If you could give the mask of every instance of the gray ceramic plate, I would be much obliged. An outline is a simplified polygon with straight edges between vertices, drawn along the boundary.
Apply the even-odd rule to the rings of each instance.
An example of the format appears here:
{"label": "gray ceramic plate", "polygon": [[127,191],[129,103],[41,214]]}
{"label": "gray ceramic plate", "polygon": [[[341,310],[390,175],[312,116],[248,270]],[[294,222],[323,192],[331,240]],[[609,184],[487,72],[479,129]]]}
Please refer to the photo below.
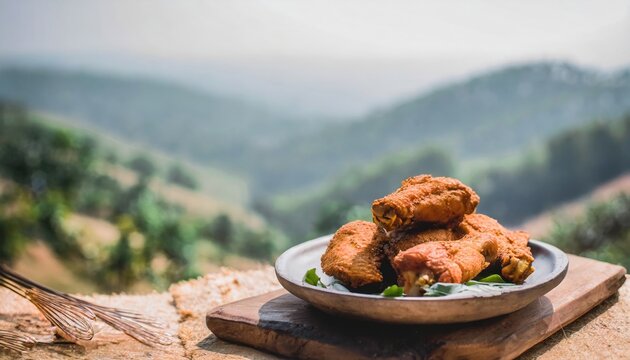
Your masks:
{"label": "gray ceramic plate", "polygon": [[412,297],[388,298],[378,295],[360,294],[336,289],[316,287],[303,283],[303,276],[308,269],[315,268],[325,284],[331,283],[334,279],[325,275],[320,266],[320,258],[332,236],[328,235],[295,246],[283,253],[277,260],[275,266],[276,274],[282,286],[292,294],[327,312],[352,317],[390,323],[423,324],[452,323],[473,321],[497,316],[513,312],[524,307],[557,286],[565,277],[568,266],[568,258],[562,251],[551,245],[533,240],[529,244],[535,258],[534,264],[536,271],[526,280],[524,284],[501,288],[500,293],[484,296],[465,292],[441,297]]}

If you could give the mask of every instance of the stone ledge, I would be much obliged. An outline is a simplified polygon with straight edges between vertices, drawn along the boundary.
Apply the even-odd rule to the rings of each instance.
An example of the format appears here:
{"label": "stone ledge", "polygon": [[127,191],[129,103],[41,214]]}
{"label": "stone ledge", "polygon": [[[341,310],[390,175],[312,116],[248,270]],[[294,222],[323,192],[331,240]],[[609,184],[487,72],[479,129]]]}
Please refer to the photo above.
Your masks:
{"label": "stone ledge", "polygon": [[[39,345],[32,351],[25,354],[23,359],[69,359],[92,358],[122,359],[137,358],[183,359],[276,359],[273,355],[223,341],[212,335],[205,325],[205,314],[211,307],[280,288],[272,267],[266,266],[257,270],[237,271],[225,269],[194,280],[174,284],[167,292],[139,296],[127,295],[98,295],[85,298],[99,304],[135,310],[161,319],[170,325],[170,331],[179,337],[175,343],[167,347],[150,347],[139,343],[103,324],[92,342],[80,345],[70,344]],[[610,298],[578,320],[522,355],[522,359],[549,359],[564,358],[581,359],[604,358],[622,358],[630,352],[630,281],[626,281],[619,294]],[[51,338],[52,331],[46,321],[31,304],[4,289],[0,289],[0,329],[15,329],[34,334],[43,339]],[[12,354],[0,352],[0,359],[13,358]]]}

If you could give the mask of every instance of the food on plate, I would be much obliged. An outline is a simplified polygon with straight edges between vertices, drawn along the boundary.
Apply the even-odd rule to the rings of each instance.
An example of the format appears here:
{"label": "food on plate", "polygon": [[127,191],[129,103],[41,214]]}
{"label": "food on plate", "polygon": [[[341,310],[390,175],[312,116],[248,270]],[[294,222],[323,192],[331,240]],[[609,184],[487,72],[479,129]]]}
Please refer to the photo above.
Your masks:
{"label": "food on plate", "polygon": [[420,175],[403,180],[400,188],[393,193],[373,202],[372,207],[373,221],[388,231],[420,224],[432,224],[450,227],[457,225],[465,214],[471,214],[479,203],[479,197],[473,190],[456,179],[444,177],[433,177],[429,175]]}
{"label": "food on plate", "polygon": [[[496,293],[497,288],[522,283],[534,272],[532,251],[528,246],[529,234],[522,231],[509,231],[493,218],[474,212],[480,199],[472,189],[453,178],[419,175],[404,180],[395,192],[373,202],[372,207],[373,222],[354,221],[342,226],[334,235],[321,259],[322,270],[353,290],[384,289],[382,296],[443,296],[475,287],[482,292],[491,286]],[[316,275],[316,269],[310,269],[305,277],[305,282],[312,285],[326,287]],[[497,269],[501,274],[493,274],[492,269]]]}
{"label": "food on plate", "polygon": [[353,221],[342,226],[334,235],[321,259],[321,265],[324,272],[329,275],[334,277],[348,286],[354,288],[382,282],[383,278],[380,268],[383,257],[383,243],[387,239],[382,231],[376,224],[365,221]]}
{"label": "food on plate", "polygon": [[398,275],[398,284],[404,287],[404,293],[410,296],[416,296],[424,293],[424,288],[438,282],[455,283],[464,283],[474,278],[492,262],[496,259],[498,247],[497,242],[490,234],[471,234],[457,241],[442,241],[426,242],[399,253],[395,258],[392,264]]}
{"label": "food on plate", "polygon": [[502,277],[511,282],[518,284],[522,283],[534,270],[532,264],[534,260],[531,250],[528,246],[529,234],[523,231],[510,231],[499,224],[497,220],[482,214],[471,214],[466,216],[458,228],[462,231],[468,234],[491,234],[496,238],[498,246],[498,259],[500,263]]}
{"label": "food on plate", "polygon": [[410,248],[426,242],[463,240],[466,235],[479,234],[490,234],[496,239],[498,247],[498,254],[497,261],[503,278],[513,283],[520,284],[534,271],[532,264],[534,259],[528,246],[529,234],[523,231],[511,231],[505,228],[494,219],[486,215],[474,213],[465,216],[462,222],[453,229],[432,228],[424,230],[417,230],[392,232],[389,236],[390,240],[384,244],[385,253],[392,263],[397,254]]}
{"label": "food on plate", "polygon": [[393,262],[394,258],[401,252],[423,243],[441,241],[452,241],[460,239],[465,235],[456,229],[432,228],[426,229],[416,229],[413,231],[396,231],[388,233],[388,240],[384,244],[384,251],[390,262]]}

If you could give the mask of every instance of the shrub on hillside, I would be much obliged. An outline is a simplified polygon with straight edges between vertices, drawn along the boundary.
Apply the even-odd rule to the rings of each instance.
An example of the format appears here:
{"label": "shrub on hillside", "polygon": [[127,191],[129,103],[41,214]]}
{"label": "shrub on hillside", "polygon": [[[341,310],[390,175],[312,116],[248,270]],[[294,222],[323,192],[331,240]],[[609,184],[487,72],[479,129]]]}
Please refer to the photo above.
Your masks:
{"label": "shrub on hillside", "polygon": [[622,194],[609,201],[591,205],[583,216],[573,219],[558,219],[552,231],[544,240],[557,245],[568,252],[623,265],[630,269],[630,194]]}
{"label": "shrub on hillside", "polygon": [[185,187],[193,190],[198,188],[199,186],[197,181],[193,175],[182,167],[180,165],[174,164],[168,170],[166,176],[166,180],[171,183]]}

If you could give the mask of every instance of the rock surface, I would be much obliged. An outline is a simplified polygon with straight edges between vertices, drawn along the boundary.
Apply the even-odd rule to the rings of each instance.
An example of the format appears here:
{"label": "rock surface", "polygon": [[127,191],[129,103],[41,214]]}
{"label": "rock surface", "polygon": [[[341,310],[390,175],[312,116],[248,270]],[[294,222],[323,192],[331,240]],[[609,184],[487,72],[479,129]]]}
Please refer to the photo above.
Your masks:
{"label": "rock surface", "polygon": [[[47,322],[30,303],[5,290],[0,288],[0,329],[12,329],[30,333],[43,342],[20,358],[27,359],[75,359],[82,358],[105,359],[155,358],[164,359],[276,359],[273,355],[217,339],[205,326],[205,313],[215,306],[280,288],[271,267],[263,267],[257,270],[243,271],[222,270],[197,279],[172,285],[167,293],[138,296],[120,295],[85,297],[89,300],[99,304],[135,310],[158,318],[169,324],[171,333],[177,334],[172,345],[165,347],[151,347],[141,344],[103,324],[92,342],[79,345],[64,343],[48,343],[52,338],[53,331]],[[619,294],[612,297],[578,320],[522,355],[522,359],[554,359],[561,358],[582,359],[627,358],[630,353],[630,281],[626,281]],[[0,351],[0,359],[12,359],[19,355]]]}
{"label": "rock surface", "polygon": [[[142,344],[134,340],[102,323],[97,323],[96,332],[93,340],[79,345],[66,342],[52,342],[54,331],[49,322],[27,301],[4,289],[0,289],[0,329],[21,331],[33,335],[40,343],[33,350],[23,354],[21,359],[82,359],[87,358],[104,359],[156,358],[169,360],[186,358],[184,349],[178,337],[173,335],[173,343],[169,346],[153,347]],[[82,297],[87,300],[98,304],[128,309],[148,315],[161,320],[169,326],[168,332],[176,334],[179,327],[179,316],[172,304],[172,298],[169,293],[155,294],[136,296],[125,295]],[[0,351],[0,359],[13,358],[18,354]]]}

